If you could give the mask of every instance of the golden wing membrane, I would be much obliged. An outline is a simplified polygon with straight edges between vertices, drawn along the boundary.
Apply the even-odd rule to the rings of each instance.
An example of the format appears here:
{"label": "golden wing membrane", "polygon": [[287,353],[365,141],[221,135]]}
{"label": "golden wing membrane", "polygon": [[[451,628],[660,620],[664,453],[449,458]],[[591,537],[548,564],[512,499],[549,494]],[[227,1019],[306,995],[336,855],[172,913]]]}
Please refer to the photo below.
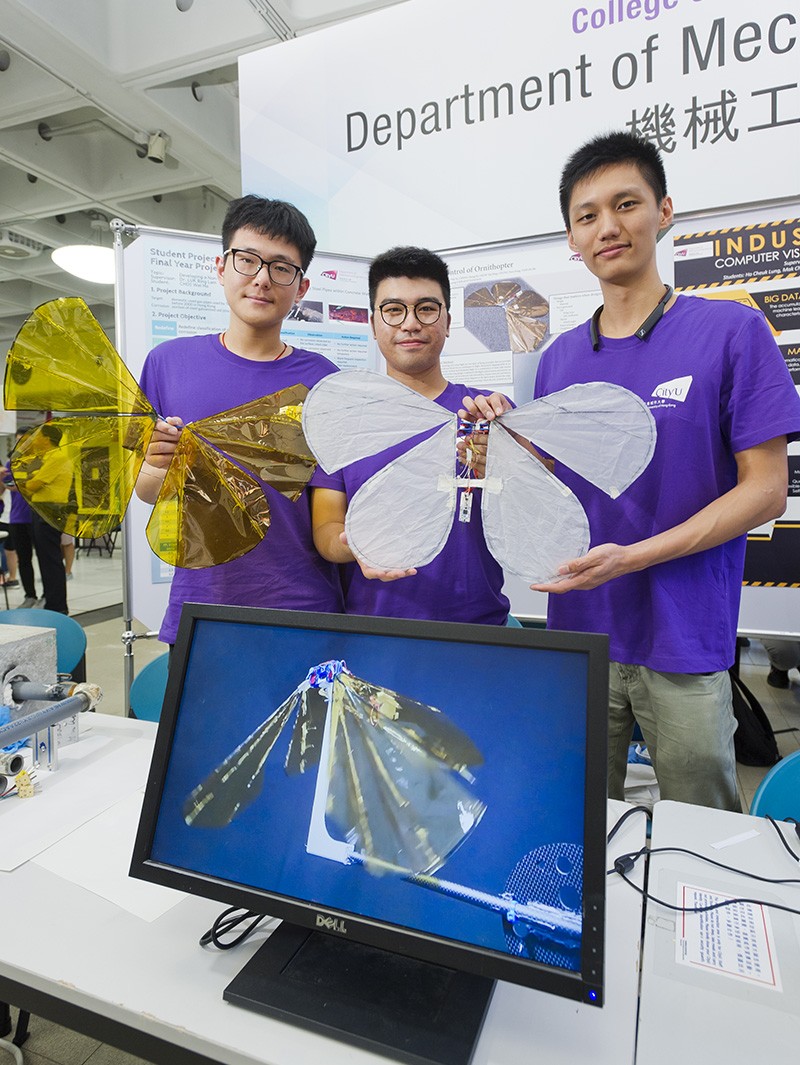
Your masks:
{"label": "golden wing membrane", "polygon": [[146,530],[149,545],[157,556],[172,565],[192,569],[204,568],[243,556],[264,538],[270,524],[269,506],[261,486],[246,470],[253,472],[292,500],[297,500],[316,465],[307,447],[301,425],[302,402],[308,392],[307,386],[296,385],[212,417],[192,422],[182,433]]}
{"label": "golden wing membrane", "polygon": [[192,429],[214,447],[223,452],[292,501],[299,497],[316,465],[316,460],[306,442],[301,425],[302,404],[310,390],[304,385],[295,385],[209,418],[192,422]]}
{"label": "golden wing membrane", "polygon": [[[100,537],[119,525],[132,494],[155,423],[152,416],[134,415],[124,418],[102,415],[95,417],[64,417],[33,428],[20,438],[13,451],[10,465],[15,487],[48,524],[69,534],[81,537]],[[40,470],[47,478],[47,485],[36,477]],[[52,438],[58,434],[60,438],[54,451]]]}
{"label": "golden wing membrane", "polygon": [[191,569],[203,568],[229,561],[246,553],[262,539],[270,525],[269,506],[260,485],[251,477],[191,432],[183,431],[180,436],[178,447],[168,470],[146,530],[147,539],[155,554],[168,564]]}
{"label": "golden wing membrane", "polygon": [[154,416],[155,412],[88,307],[82,299],[70,297],[51,301],[36,308],[20,329],[8,354],[5,381],[5,407],[10,410],[38,410],[83,411],[113,414],[137,414]]}
{"label": "golden wing membrane", "polygon": [[[47,523],[78,537],[99,537],[117,527],[129,504],[158,416],[83,300],[71,297],[52,301],[36,309],[20,330],[8,355],[4,392],[6,409],[81,411],[37,426],[21,439],[11,457],[11,470],[20,493]],[[148,543],[161,560],[184,568],[206,568],[244,555],[262,540],[270,524],[268,504],[258,477],[292,500],[298,499],[316,464],[302,432],[301,410],[308,388],[300,384],[185,426],[147,526]]]}

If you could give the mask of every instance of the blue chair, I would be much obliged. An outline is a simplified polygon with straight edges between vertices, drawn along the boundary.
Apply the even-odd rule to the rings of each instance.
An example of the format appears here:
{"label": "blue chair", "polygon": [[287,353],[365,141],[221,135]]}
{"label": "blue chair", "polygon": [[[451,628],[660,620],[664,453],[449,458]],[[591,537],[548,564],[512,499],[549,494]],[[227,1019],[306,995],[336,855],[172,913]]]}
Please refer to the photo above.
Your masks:
{"label": "blue chair", "polygon": [[771,768],[761,782],[754,795],[749,812],[756,817],[769,815],[778,820],[792,817],[800,822],[800,749],[783,758]]}
{"label": "blue chair", "polygon": [[130,689],[130,715],[140,720],[159,721],[167,682],[169,658],[169,653],[165,652],[144,666],[134,679]]}
{"label": "blue chair", "polygon": [[0,624],[51,628],[56,630],[57,668],[58,673],[68,674],[78,683],[86,680],[85,654],[87,643],[86,633],[80,624],[73,618],[65,614],[45,609],[29,608],[18,608],[0,613]]}

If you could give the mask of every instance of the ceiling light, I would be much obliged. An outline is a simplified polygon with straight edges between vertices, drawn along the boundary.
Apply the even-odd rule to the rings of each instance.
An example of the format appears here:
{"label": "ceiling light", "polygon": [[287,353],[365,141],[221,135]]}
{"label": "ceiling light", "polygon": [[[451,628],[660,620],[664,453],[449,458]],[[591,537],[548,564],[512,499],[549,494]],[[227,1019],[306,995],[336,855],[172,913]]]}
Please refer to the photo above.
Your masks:
{"label": "ceiling light", "polygon": [[113,284],[115,279],[114,249],[93,245],[68,245],[55,249],[50,255],[56,265],[67,272],[84,280],[100,284]]}
{"label": "ceiling light", "polygon": [[4,228],[0,230],[0,259],[7,260],[21,260],[39,256],[44,250],[44,245],[13,231]]}

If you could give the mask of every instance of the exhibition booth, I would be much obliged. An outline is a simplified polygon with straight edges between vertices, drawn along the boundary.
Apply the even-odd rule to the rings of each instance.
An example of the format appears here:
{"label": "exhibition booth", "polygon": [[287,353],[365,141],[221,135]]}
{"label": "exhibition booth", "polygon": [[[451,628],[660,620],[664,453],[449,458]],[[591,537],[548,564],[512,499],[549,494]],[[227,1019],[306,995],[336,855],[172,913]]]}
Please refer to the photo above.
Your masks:
{"label": "exhibition booth", "polygon": [[[795,1060],[800,996],[800,888],[798,838],[789,824],[665,801],[649,812],[607,799],[608,637],[543,629],[547,597],[511,572],[504,586],[521,629],[186,604],[159,724],[94,716],[81,742],[67,747],[44,796],[20,812],[1,802],[4,912],[19,915],[0,937],[0,998],[169,1065],[409,1062],[424,1065],[608,1062]],[[531,400],[538,361],[554,338],[590,318],[602,299],[597,281],[565,241],[557,194],[560,169],[571,150],[597,133],[624,128],[656,142],[664,157],[677,218],[658,244],[659,274],[680,294],[735,301],[761,311],[800,389],[800,195],[795,177],[800,129],[798,16],[781,0],[635,0],[560,7],[543,15],[521,0],[490,13],[478,0],[413,0],[242,57],[239,66],[242,190],[291,201],[306,213],[319,239],[306,291],[280,334],[290,345],[324,354],[342,370],[385,372],[369,322],[368,267],[373,256],[393,245],[416,244],[437,250],[450,268],[452,323],[441,366],[446,379],[505,393],[520,407]],[[225,330],[229,312],[214,269],[219,236],[115,221],[117,349],[137,380],[147,351],[163,340]],[[800,638],[800,444],[793,443],[786,513],[749,534],[739,633]],[[150,550],[143,531],[151,509],[134,497],[125,519],[125,622],[158,626],[174,571]],[[236,950],[220,950],[219,904],[248,910],[253,930]],[[692,378],[659,384],[648,404],[681,407]],[[58,934],[40,917],[57,911]]]}

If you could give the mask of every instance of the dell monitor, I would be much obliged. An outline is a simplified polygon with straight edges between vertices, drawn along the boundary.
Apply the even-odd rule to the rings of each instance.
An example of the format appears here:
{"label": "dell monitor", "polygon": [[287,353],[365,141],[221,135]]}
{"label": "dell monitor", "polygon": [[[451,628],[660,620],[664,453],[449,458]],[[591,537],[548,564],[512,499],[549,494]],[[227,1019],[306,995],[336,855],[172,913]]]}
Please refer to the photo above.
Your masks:
{"label": "dell monitor", "polygon": [[593,634],[186,604],[176,643],[132,862],[131,875],[283,920],[225,991],[226,999],[408,1062],[469,1062],[495,980],[506,980],[596,1006],[602,1006],[605,886],[607,638]]}

